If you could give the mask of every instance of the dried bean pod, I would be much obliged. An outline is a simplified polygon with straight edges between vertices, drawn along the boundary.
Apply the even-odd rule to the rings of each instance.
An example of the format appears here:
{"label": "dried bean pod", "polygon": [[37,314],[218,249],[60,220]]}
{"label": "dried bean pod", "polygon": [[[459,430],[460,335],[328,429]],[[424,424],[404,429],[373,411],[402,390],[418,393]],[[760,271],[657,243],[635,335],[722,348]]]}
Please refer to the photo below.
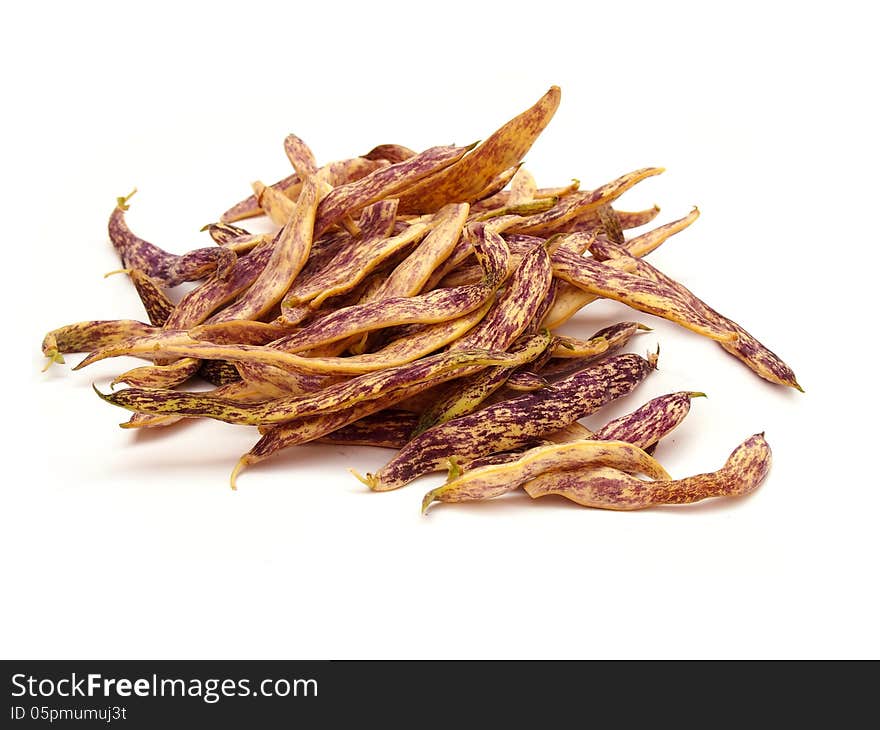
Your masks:
{"label": "dried bean pod", "polygon": [[[487,369],[475,375],[457,381],[454,388],[444,395],[430,408],[424,412],[412,434],[414,437],[434,426],[473,412],[485,401],[487,397],[504,385],[513,371],[512,367],[496,367]],[[527,357],[524,362],[531,362],[542,354],[551,342],[547,332],[538,335],[526,336],[512,346],[510,351]]]}
{"label": "dried bean pod", "polygon": [[405,444],[417,421],[417,415],[404,411],[392,409],[387,409],[363,418],[317,439],[318,442],[345,445],[354,445],[373,446],[391,448],[400,448]]}
{"label": "dried bean pod", "polygon": [[236,257],[235,253],[221,247],[213,247],[197,249],[180,256],[172,254],[137,236],[131,231],[125,220],[125,214],[130,196],[118,199],[117,204],[108,222],[109,237],[125,268],[139,270],[170,288],[187,281],[194,281],[209,276],[215,271],[226,271],[235,263]]}
{"label": "dried bean pod", "polygon": [[412,296],[419,293],[434,270],[448,257],[461,235],[470,207],[466,204],[451,204],[442,208],[436,215],[430,232],[417,247],[388,277],[385,283],[373,294],[372,298],[379,299],[396,296]]}
{"label": "dried bean pod", "polygon": [[210,383],[218,387],[227,385],[241,381],[241,377],[233,364],[224,361],[216,360],[207,360],[201,362],[198,375]]}
{"label": "dried bean pod", "polygon": [[466,147],[457,147],[451,146],[431,148],[404,161],[375,171],[355,182],[335,188],[322,201],[318,209],[315,227],[315,237],[319,236],[349,213],[358,211],[366,205],[394,195],[435,172],[451,165],[464,156],[474,145]]}
{"label": "dried bean pod", "polygon": [[470,460],[496,452],[508,450],[532,439],[557,430],[597,410],[603,405],[632,391],[655,366],[655,360],[646,360],[631,353],[610,358],[546,388],[495,404],[476,412],[433,427],[411,441],[387,464],[374,475],[366,475],[367,484],[372,490],[385,491],[401,487],[422,475],[443,468],[451,457]]}
{"label": "dried bean pod", "polygon": [[363,157],[369,160],[385,160],[393,164],[405,161],[416,155],[416,152],[404,146],[396,144],[383,144],[375,147]]}
{"label": "dried bean pod", "polygon": [[131,369],[113,379],[111,383],[112,388],[123,383],[136,388],[162,389],[173,388],[185,382],[199,371],[202,363],[197,359],[186,358],[162,365],[143,366]]}
{"label": "dried bean pod", "polygon": [[200,230],[207,231],[214,242],[218,245],[227,245],[232,243],[237,240],[254,235],[244,229],[229,223],[217,222],[208,224]]}
{"label": "dried bean pod", "polygon": [[494,177],[511,167],[517,165],[552,118],[560,102],[561,94],[559,87],[553,86],[536,104],[505,124],[482,143],[472,154],[465,157],[447,169],[433,175],[417,185],[411,186],[401,198],[400,211],[405,212],[433,212],[448,203],[470,201],[486,187]]}
{"label": "dried bean pod", "polygon": [[135,288],[147,314],[151,324],[155,326],[162,326],[174,310],[175,305],[167,295],[159,282],[146,274],[136,269],[126,270]]}
{"label": "dried bean pod", "polygon": [[214,317],[213,321],[226,321],[234,319],[258,319],[278,304],[305,264],[311,248],[316,212],[320,196],[319,183],[310,178],[304,182],[295,210],[277,238],[270,259],[251,286],[236,302]]}
{"label": "dried bean pod", "polygon": [[675,281],[647,262],[631,256],[626,250],[598,240],[594,245],[595,254],[601,256],[614,255],[634,263],[636,274],[644,279],[673,292],[695,312],[704,319],[713,323],[719,330],[728,333],[727,340],[718,340],[720,345],[728,352],[740,360],[761,377],[771,382],[791,387],[803,391],[790,367],[776,355],[738,324],[713,309],[680,283]]}
{"label": "dried bean pod", "polygon": [[755,434],[735,449],[720,470],[676,480],[643,481],[617,469],[604,467],[545,473],[525,483],[523,487],[533,499],[552,494],[558,494],[583,506],[615,510],[636,510],[660,504],[688,504],[708,498],[741,496],[752,492],[762,483],[769,471],[772,455],[763,434]]}
{"label": "dried bean pod", "polygon": [[678,426],[689,412],[691,400],[698,397],[705,397],[705,393],[684,391],[663,395],[653,399],[633,412],[612,420],[596,432],[594,436],[595,440],[614,440],[625,441],[645,449],[655,444]]}
{"label": "dried bean pod", "polygon": [[470,366],[511,365],[522,364],[525,355],[485,350],[471,350],[440,353],[417,362],[364,375],[324,389],[319,393],[282,398],[267,403],[253,404],[241,404],[220,399],[207,394],[132,388],[104,395],[97,391],[101,398],[110,403],[133,411],[210,417],[227,422],[253,425],[278,423],[306,416],[350,407],[362,401],[377,399],[393,391],[426,382],[441,382],[456,377],[457,371]]}
{"label": "dried bean pod", "polygon": [[52,358],[53,354],[66,353],[87,352],[106,347],[115,345],[131,338],[161,334],[162,329],[134,320],[92,320],[70,324],[50,331],[43,340],[42,351],[46,357]]}
{"label": "dried bean pod", "polygon": [[482,501],[500,496],[544,474],[580,468],[587,466],[608,466],[631,472],[637,472],[656,479],[671,480],[670,476],[660,464],[638,447],[619,441],[579,441],[534,448],[524,453],[516,461],[474,469],[438,488],[426,493],[422,503],[423,514],[434,501],[449,502]]}
{"label": "dried bean pod", "polygon": [[635,309],[669,320],[692,331],[720,342],[728,342],[735,339],[736,335],[692,309],[678,294],[667,287],[615,268],[615,261],[603,263],[590,258],[577,256],[564,250],[558,250],[553,255],[553,270],[558,277],[592,294],[619,301]]}

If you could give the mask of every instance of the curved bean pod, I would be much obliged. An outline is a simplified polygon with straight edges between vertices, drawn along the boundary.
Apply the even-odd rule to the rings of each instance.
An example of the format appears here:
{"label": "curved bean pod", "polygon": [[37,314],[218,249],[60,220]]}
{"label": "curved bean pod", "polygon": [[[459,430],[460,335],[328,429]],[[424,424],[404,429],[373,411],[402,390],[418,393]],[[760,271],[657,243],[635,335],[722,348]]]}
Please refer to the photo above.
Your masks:
{"label": "curved bean pod", "polygon": [[645,449],[653,445],[677,427],[689,412],[692,398],[705,397],[705,393],[684,391],[663,395],[653,399],[633,412],[612,420],[596,432],[594,436],[595,440],[612,440],[625,441]]}
{"label": "curved bean pod", "polygon": [[723,340],[714,337],[726,351],[735,356],[761,377],[771,382],[791,387],[803,392],[791,368],[778,356],[738,324],[716,311],[691,292],[687,287],[672,279],[647,262],[633,257],[624,249],[602,241],[597,241],[592,249],[596,255],[603,256],[615,255],[633,263],[635,274],[669,291],[673,292],[695,312],[729,336]]}
{"label": "curved bean pod", "polygon": [[622,441],[603,441],[588,440],[537,447],[522,454],[517,460],[499,465],[491,465],[474,469],[438,488],[426,493],[422,503],[423,514],[434,501],[449,502],[482,501],[500,496],[544,474],[590,466],[608,466],[631,472],[638,472],[655,479],[672,480],[664,468],[654,459],[636,446]]}
{"label": "curved bean pod", "polygon": [[163,249],[136,236],[129,228],[125,220],[125,212],[128,208],[129,197],[119,198],[108,222],[109,237],[125,268],[139,270],[170,288],[187,281],[193,281],[207,277],[215,271],[226,271],[235,263],[236,255],[233,251],[220,247],[213,247],[196,249],[182,255],[171,254]]}
{"label": "curved bean pod", "polygon": [[[669,320],[692,331],[720,342],[728,342],[736,339],[736,335],[696,312],[675,292],[666,287],[593,259],[574,255],[564,250],[558,250],[553,255],[554,273],[562,279],[592,294],[619,301],[635,309]],[[632,265],[637,259],[625,262]]]}
{"label": "curved bean pod", "polygon": [[401,212],[433,212],[448,203],[470,201],[488,185],[496,175],[513,166],[517,165],[552,118],[559,105],[561,94],[559,87],[553,86],[530,108],[508,122],[491,135],[469,155],[447,169],[433,175],[417,185],[410,187],[401,197]]}
{"label": "curved bean pod", "polygon": [[769,445],[763,433],[752,436],[735,449],[720,470],[676,480],[643,481],[614,468],[603,467],[551,472],[540,475],[523,484],[524,489],[533,499],[552,494],[558,494],[583,506],[614,510],[635,510],[661,504],[688,504],[708,498],[741,496],[752,492],[762,483],[769,471],[772,455]]}

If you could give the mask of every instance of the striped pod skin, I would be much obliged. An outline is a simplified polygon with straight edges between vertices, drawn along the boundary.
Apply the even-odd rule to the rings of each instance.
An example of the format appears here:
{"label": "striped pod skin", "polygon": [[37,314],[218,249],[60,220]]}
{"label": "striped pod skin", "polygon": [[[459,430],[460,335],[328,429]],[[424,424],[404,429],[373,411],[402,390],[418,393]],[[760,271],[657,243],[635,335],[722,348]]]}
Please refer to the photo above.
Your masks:
{"label": "striped pod skin", "polygon": [[394,195],[435,172],[451,165],[463,157],[474,145],[465,147],[445,146],[431,148],[406,160],[375,171],[355,182],[335,188],[322,201],[318,209],[315,226],[315,237],[320,236],[332,226],[340,222],[346,214],[359,211],[364,206]]}
{"label": "striped pod skin", "polygon": [[143,305],[151,324],[155,326],[163,326],[174,309],[175,305],[168,297],[160,283],[146,274],[136,269],[125,270],[129,276]]}
{"label": "striped pod skin", "polygon": [[183,296],[168,319],[165,326],[170,329],[186,329],[200,324],[209,318],[216,310],[234,299],[245,291],[257,280],[272,256],[274,241],[264,241],[246,256],[239,257],[229,272],[224,275],[216,274],[210,277],[206,281]]}
{"label": "striped pod skin", "polygon": [[324,436],[385,409],[430,387],[430,383],[420,383],[370,401],[361,403],[353,407],[294,420],[261,430],[262,436],[250,451],[239,459],[230,476],[230,486],[235,490],[237,477],[243,469],[260,462],[291,446],[317,440]]}
{"label": "striped pod skin", "polygon": [[465,204],[451,204],[440,209],[436,215],[430,232],[410,255],[394,269],[383,284],[373,295],[373,300],[397,296],[413,296],[419,293],[432,273],[449,255],[460,237],[469,212],[469,205]]}
{"label": "striped pod skin", "polygon": [[495,289],[491,281],[483,284],[435,290],[415,297],[395,297],[339,309],[317,320],[307,327],[286,337],[277,343],[277,348],[289,352],[299,352],[376,329],[403,324],[429,324],[451,320],[480,308]]}
{"label": "striped pod skin", "polygon": [[369,160],[382,160],[393,164],[405,161],[416,155],[416,152],[402,145],[396,144],[382,144],[375,147],[362,157]]}
{"label": "striped pod skin", "polygon": [[50,360],[63,353],[87,352],[117,344],[134,337],[141,337],[159,334],[161,329],[136,320],[92,320],[70,324],[53,330],[46,334],[42,343],[42,352]]}
{"label": "striped pod skin", "polygon": [[633,257],[624,249],[598,239],[592,249],[595,255],[602,258],[612,255],[633,261],[635,273],[647,280],[676,293],[694,312],[730,334],[730,341],[718,341],[726,351],[735,356],[761,377],[771,382],[803,391],[790,367],[737,323],[722,315],[705,303],[684,286],[664,274],[649,263]]}
{"label": "striped pod skin", "polygon": [[[245,219],[262,215],[264,211],[260,207],[258,199],[256,195],[250,195],[249,197],[232,206],[220,216],[220,223],[231,223]],[[301,181],[298,174],[294,173],[269,186],[275,190],[283,194],[289,191],[298,191],[301,185]]]}
{"label": "striped pod skin", "polygon": [[418,418],[415,414],[405,411],[394,409],[387,409],[363,418],[317,439],[318,443],[327,443],[343,445],[353,445],[372,446],[390,448],[400,448],[405,444],[417,422]]}
{"label": "striped pod skin", "polygon": [[[626,230],[646,225],[655,219],[660,212],[660,208],[656,205],[651,208],[639,211],[619,211],[613,208],[611,210],[618,222],[621,229]],[[574,216],[567,224],[562,227],[562,231],[574,232],[579,231],[596,231],[602,227],[603,223],[597,211],[592,210],[580,215]]]}
{"label": "striped pod skin", "polygon": [[467,202],[471,202],[475,205],[479,204],[483,201],[489,199],[508,185],[512,180],[520,168],[522,163],[516,165],[508,168],[497,175],[481,190],[472,196]]}
{"label": "striped pod skin", "polygon": [[305,142],[295,134],[289,134],[284,141],[284,147],[285,153],[294,169],[301,178],[311,177],[317,173],[318,169],[314,154]]}
{"label": "striped pod skin", "polygon": [[[507,205],[511,199],[511,190],[501,190],[492,196],[478,201],[472,204],[472,208],[473,212],[478,213]],[[532,199],[553,198],[559,199],[578,191],[580,184],[579,180],[573,179],[571,183],[565,186],[550,188],[538,188],[533,194]]]}
{"label": "striped pod skin", "polygon": [[489,349],[506,349],[522,334],[531,321],[548,291],[552,277],[550,259],[542,246],[536,246],[522,260],[520,265],[511,275],[493,307],[476,327],[450,346],[451,348],[464,350],[475,347]]}
{"label": "striped pod skin", "polygon": [[[254,181],[251,186],[260,208],[273,224],[280,226],[284,226],[291,216],[295,208],[295,202],[289,198],[283,193],[259,181]],[[303,190],[300,184],[299,191]]]}
{"label": "striped pod skin", "polygon": [[[490,395],[504,385],[515,368],[507,367],[494,367],[458,381],[450,391],[436,401],[433,406],[424,412],[420,418],[417,426],[412,433],[412,438],[436,425],[475,411]],[[530,362],[540,356],[552,342],[548,331],[538,335],[524,336],[509,349],[513,353],[521,353],[527,358],[524,362]]]}
{"label": "striped pod skin", "polygon": [[373,491],[386,491],[402,487],[422,475],[444,468],[450,458],[470,460],[496,452],[509,450],[532,439],[560,429],[577,420],[594,412],[607,403],[632,391],[655,368],[655,363],[632,353],[612,357],[541,390],[494,404],[476,412],[433,427],[412,440],[387,464],[374,475],[368,474],[365,481]]}
{"label": "striped pod skin", "polygon": [[534,176],[526,169],[519,167],[510,182],[510,187],[508,199],[504,205],[509,206],[515,206],[530,202],[536,199],[537,185]]}
{"label": "striped pod skin", "polygon": [[485,350],[470,350],[441,353],[406,365],[371,373],[328,387],[317,393],[278,399],[266,403],[244,404],[216,398],[208,394],[132,388],[108,394],[97,393],[107,402],[131,410],[145,413],[170,414],[208,417],[226,422],[251,425],[272,424],[350,407],[364,400],[374,400],[400,389],[426,382],[439,382],[456,377],[456,371],[474,365],[520,365],[528,355]]}
{"label": "striped pod skin", "polygon": [[566,223],[576,216],[611,203],[638,183],[649,177],[661,174],[664,168],[642,168],[620,177],[593,190],[575,193],[559,200],[556,206],[547,211],[524,217],[510,228],[511,232],[547,236],[564,230]]}
{"label": "striped pod skin", "polygon": [[460,287],[434,290],[422,295],[393,297],[340,309],[318,320],[308,327],[274,343],[274,347],[289,352],[297,352],[374,329],[403,324],[427,324],[451,320],[480,308],[504,279],[507,273],[508,249],[502,238],[496,237],[477,243],[477,251],[483,274],[482,283]]}
{"label": "striped pod skin", "polygon": [[517,459],[526,451],[539,446],[545,446],[555,443],[559,444],[582,440],[594,440],[593,433],[579,422],[575,421],[562,429],[545,435],[542,439],[535,440],[510,451],[491,455],[466,462],[454,462],[459,473],[493,464],[504,464]]}
{"label": "striped pod skin", "polygon": [[133,193],[126,197],[119,198],[108,222],[108,233],[112,244],[119,255],[124,268],[139,270],[169,288],[188,281],[195,281],[206,277],[215,271],[226,271],[234,264],[236,257],[234,252],[221,247],[212,247],[196,249],[182,255],[172,254],[136,236],[129,228],[125,220],[125,211],[129,208],[128,201]]}
{"label": "striped pod skin", "polygon": [[659,462],[634,445],[620,441],[605,441],[586,440],[538,447],[525,451],[517,460],[498,465],[490,465],[471,470],[426,494],[422,503],[423,514],[433,502],[461,502],[482,501],[498,497],[544,474],[590,466],[607,466],[631,472],[638,472],[655,479],[670,480],[671,478]]}
{"label": "striped pod skin", "polygon": [[[556,350],[565,351],[563,346],[554,347],[552,352],[553,358],[545,364],[541,364],[537,370],[537,374],[552,381],[568,376],[578,371],[602,358],[609,356],[626,346],[633,336],[642,331],[651,331],[649,328],[637,322],[622,322],[600,329],[590,339],[579,346],[584,355],[573,357],[561,357],[556,355]],[[567,338],[557,336],[555,340],[564,342]]]}
{"label": "striped pod skin", "polygon": [[533,499],[552,494],[558,494],[580,505],[603,509],[629,511],[664,504],[687,504],[714,497],[736,497],[751,493],[763,482],[769,471],[772,456],[770,448],[763,434],[755,434],[735,449],[720,470],[676,480],[643,481],[615,468],[599,467],[545,473],[523,484],[524,489]]}
{"label": "striped pod skin", "polygon": [[448,168],[429,177],[417,185],[410,187],[401,197],[400,211],[404,213],[421,212],[432,212],[450,202],[470,202],[498,175],[519,163],[552,118],[561,101],[561,90],[554,85],[531,107],[505,124],[491,135],[470,154]]}
{"label": "striped pod skin", "polygon": [[241,381],[241,377],[233,364],[224,361],[216,360],[207,360],[200,363],[200,367],[197,374],[202,378],[211,384],[219,387]]}
{"label": "striped pod skin", "polygon": [[[360,235],[356,237],[349,235],[327,251],[322,250],[315,262],[304,268],[303,273],[282,298],[282,319],[289,320],[287,310],[301,304],[307,304],[331,287],[348,283],[352,276],[361,275],[361,265],[365,263],[363,252],[368,249],[372,255],[384,257],[390,255],[408,242],[408,237],[387,243],[392,236],[397,210],[397,200],[391,199],[372,204],[363,210],[359,221]],[[368,272],[363,272],[358,281],[362,281]],[[426,228],[422,226],[415,230],[422,231]],[[408,226],[405,230],[409,231],[414,226]],[[380,262],[375,261],[371,269]]]}
{"label": "striped pod skin", "polygon": [[[585,306],[595,300],[597,296],[565,282],[561,282],[553,306],[543,320],[543,326],[553,329],[563,324]],[[671,236],[683,230],[693,223],[699,216],[698,208],[694,208],[687,216],[656,228],[632,239],[625,244],[626,250],[633,256],[640,258],[645,256],[655,250]],[[618,212],[618,217],[623,223],[625,214]]]}
{"label": "striped pod skin", "polygon": [[200,231],[207,231],[210,236],[215,243],[222,246],[230,244],[240,239],[252,236],[250,232],[242,228],[229,223],[215,222],[204,226]]}
{"label": "striped pod skin", "polygon": [[294,211],[285,226],[277,236],[270,258],[256,279],[240,298],[214,317],[212,321],[226,321],[236,319],[258,319],[278,304],[304,265],[311,249],[316,212],[320,197],[320,184],[310,177],[304,183]]}
{"label": "striped pod skin", "polygon": [[160,365],[140,366],[129,370],[114,378],[111,382],[111,388],[123,384],[138,388],[161,389],[172,388],[185,382],[199,371],[202,362],[197,359],[186,358]]}
{"label": "striped pod skin", "polygon": [[[163,414],[163,415],[140,413],[134,412],[127,422],[119,424],[122,429],[153,428],[166,426],[187,420],[192,420],[185,416]],[[218,397],[246,402],[250,401],[255,402],[263,401],[267,399],[265,395],[243,381],[239,381],[218,387],[211,391],[214,396]]]}
{"label": "striped pod skin", "polygon": [[[578,256],[564,250],[558,250],[553,255],[553,270],[558,277],[592,294],[621,302],[635,309],[666,319],[701,335],[720,342],[730,342],[737,336],[714,321],[709,320],[696,311],[675,292],[668,287],[619,269],[613,259],[606,264],[590,258]],[[623,266],[635,265],[628,261],[624,261]]]}
{"label": "striped pod skin", "polygon": [[664,395],[655,398],[631,413],[625,415],[611,421],[596,432],[594,436],[595,440],[612,440],[625,441],[645,449],[655,444],[678,426],[689,412],[692,398],[705,397],[705,393],[683,391]]}

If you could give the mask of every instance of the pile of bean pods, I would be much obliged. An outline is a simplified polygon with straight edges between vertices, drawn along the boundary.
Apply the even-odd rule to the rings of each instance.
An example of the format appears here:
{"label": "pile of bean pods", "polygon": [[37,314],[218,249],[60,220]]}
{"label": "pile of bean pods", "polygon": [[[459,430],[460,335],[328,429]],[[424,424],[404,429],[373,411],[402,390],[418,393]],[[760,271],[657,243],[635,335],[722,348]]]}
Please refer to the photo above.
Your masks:
{"label": "pile of bean pods", "polygon": [[[150,363],[123,373],[112,382],[130,387],[99,394],[104,401],[133,412],[124,428],[158,428],[184,419],[207,418],[259,428],[260,438],[233,468],[232,485],[242,469],[296,444],[314,441],[398,448],[396,456],[374,474],[355,475],[374,491],[393,490],[431,472],[448,470],[448,482],[426,494],[423,504],[488,500],[520,487],[533,499],[554,493],[585,506],[622,510],[745,494],[759,486],[769,470],[770,448],[761,433],[744,440],[718,471],[674,480],[652,456],[655,445],[684,419],[697,392],[678,392],[658,397],[593,433],[578,421],[633,390],[655,369],[657,357],[618,352],[645,326],[635,322],[614,323],[583,340],[553,332],[595,299],[606,298],[675,323],[712,340],[764,379],[801,390],[790,367],[748,333],[643,258],[698,217],[698,211],[632,237],[623,232],[650,224],[660,210],[622,211],[612,206],[624,192],[663,169],[643,168],[586,191],[577,183],[542,189],[520,163],[559,105],[560,90],[553,86],[537,103],[475,146],[436,146],[419,153],[397,144],[382,144],[366,154],[319,166],[307,144],[292,134],[283,145],[295,172],[272,185],[254,183],[251,195],[204,228],[213,244],[176,256],[134,235],[124,220],[130,198],[120,198],[109,220],[109,237],[141,299],[149,321],[115,320],[79,322],[50,331],[41,346],[49,362],[64,362],[63,353],[90,353],[74,370],[111,356],[136,356]],[[237,222],[266,215],[278,229],[272,234],[248,232]],[[213,391],[188,391],[179,387],[197,377],[214,384]],[[168,291],[185,282],[198,282],[174,301]]]}

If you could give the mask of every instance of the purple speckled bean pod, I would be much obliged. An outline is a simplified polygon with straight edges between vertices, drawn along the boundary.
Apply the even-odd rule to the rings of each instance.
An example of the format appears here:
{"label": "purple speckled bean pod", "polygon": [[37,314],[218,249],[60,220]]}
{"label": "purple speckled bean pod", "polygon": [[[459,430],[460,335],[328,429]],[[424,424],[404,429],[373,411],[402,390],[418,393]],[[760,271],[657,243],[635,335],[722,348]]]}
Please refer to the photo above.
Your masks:
{"label": "purple speckled bean pod", "polygon": [[614,510],[635,510],[661,504],[687,504],[714,497],[736,497],[751,493],[763,482],[769,471],[772,455],[763,433],[750,437],[733,451],[722,468],[715,472],[701,474],[677,480],[644,481],[614,468],[603,466],[544,473],[524,483],[523,488],[533,499],[556,493],[583,506]]}
{"label": "purple speckled bean pod", "polygon": [[404,146],[397,144],[382,144],[375,147],[363,156],[366,159],[374,161],[381,160],[387,161],[394,164],[407,160],[416,155],[416,152]]}
{"label": "purple speckled bean pod", "polygon": [[[639,211],[621,211],[611,208],[617,219],[621,229],[626,230],[646,225],[656,218],[660,211],[659,207],[655,205],[651,208]],[[572,232],[579,231],[597,231],[602,228],[602,221],[596,210],[589,210],[583,214],[575,216],[559,229]]]}
{"label": "purple speckled bean pod", "polygon": [[516,365],[524,362],[524,356],[489,350],[468,350],[442,353],[405,365],[366,374],[326,388],[318,393],[281,398],[265,403],[245,404],[219,399],[209,394],[131,388],[107,394],[97,393],[107,402],[134,411],[148,413],[201,416],[232,423],[256,425],[278,423],[306,416],[347,408],[362,401],[380,398],[394,391],[425,382],[444,382],[457,376],[459,370],[475,365]]}
{"label": "purple speckled bean pod", "polygon": [[780,358],[739,325],[710,307],[683,285],[669,277],[647,262],[630,255],[626,249],[598,239],[590,249],[597,258],[608,259],[612,256],[623,258],[632,263],[636,275],[665,289],[673,292],[699,316],[712,323],[721,331],[730,334],[727,341],[719,340],[719,344],[729,353],[735,356],[761,377],[771,382],[802,390],[791,368]]}
{"label": "purple speckled bean pod", "polygon": [[120,198],[108,222],[109,237],[125,268],[141,271],[170,288],[187,281],[194,281],[208,277],[214,272],[227,270],[235,263],[236,255],[233,251],[220,247],[199,248],[182,255],[172,254],[137,236],[131,231],[125,220],[125,212],[128,208],[127,198]]}
{"label": "purple speckled bean pod", "polygon": [[704,393],[683,391],[659,396],[632,412],[609,422],[595,433],[594,438],[598,440],[616,440],[625,441],[646,449],[655,444],[678,426],[689,412],[692,398],[705,397]]}
{"label": "purple speckled bean pod", "polygon": [[155,326],[163,326],[175,308],[175,304],[170,300],[161,284],[154,279],[138,269],[131,269],[127,272],[135,288],[147,314],[151,324]]}
{"label": "purple speckled bean pod", "polygon": [[553,271],[556,276],[592,294],[622,302],[633,308],[671,321],[692,331],[720,342],[728,342],[737,338],[734,333],[698,312],[675,291],[669,287],[628,272],[621,267],[635,265],[639,260],[631,257],[627,260],[614,259],[604,263],[589,257],[578,256],[561,248],[553,254]]}
{"label": "purple speckled bean pod", "polygon": [[514,448],[530,440],[558,430],[579,419],[594,412],[607,403],[632,391],[655,367],[655,360],[647,360],[632,353],[612,357],[541,390],[491,405],[480,411],[457,418],[429,429],[411,441],[387,464],[374,475],[366,475],[367,482],[372,490],[385,491],[401,487],[420,476],[445,467],[450,458],[468,460]]}
{"label": "purple speckled bean pod", "polygon": [[405,411],[394,409],[388,409],[372,414],[317,439],[318,442],[345,445],[356,445],[395,448],[400,448],[405,444],[417,422],[418,418],[415,414]]}
{"label": "purple speckled bean pod", "polygon": [[233,303],[213,318],[213,321],[225,321],[235,319],[258,319],[278,304],[305,264],[311,249],[316,212],[320,197],[320,184],[312,177],[304,182],[294,211],[287,223],[276,238],[270,259],[246,292]]}
{"label": "purple speckled bean pod", "polygon": [[318,167],[313,153],[306,143],[295,134],[289,134],[284,141],[284,149],[289,161],[301,178],[315,175],[318,171]]}
{"label": "purple speckled bean pod", "polygon": [[452,480],[426,494],[422,503],[422,513],[435,501],[448,502],[483,501],[501,496],[534,479],[550,473],[587,467],[614,467],[627,472],[642,473],[655,479],[670,480],[670,476],[658,462],[634,445],[618,441],[579,440],[579,441],[537,447],[523,453],[516,460],[498,465],[490,465],[471,470],[460,476],[450,475]]}
{"label": "purple speckled bean pod", "polygon": [[226,245],[236,240],[253,235],[248,231],[242,228],[228,223],[216,222],[205,225],[201,230],[206,231],[217,245]]}
{"label": "purple speckled bean pod", "polygon": [[488,349],[506,349],[522,334],[533,319],[549,289],[552,278],[550,259],[543,246],[536,246],[524,256],[520,264],[507,281],[504,289],[484,319],[466,335],[452,345],[451,349],[483,348]]}
{"label": "purple speckled bean pod", "polygon": [[534,142],[552,118],[561,101],[561,92],[558,86],[553,86],[531,107],[506,123],[486,139],[474,152],[455,164],[410,187],[401,198],[401,212],[432,212],[451,202],[470,202],[490,185],[493,179],[504,171],[519,164]]}
{"label": "purple speckled bean pod", "polygon": [[49,359],[46,369],[54,362],[64,364],[63,353],[88,352],[119,344],[133,337],[142,337],[161,333],[162,329],[134,320],[91,320],[71,324],[52,330],[45,335],[41,347],[44,356]]}
{"label": "purple speckled bean pod", "polygon": [[[514,367],[498,367],[488,368],[472,376],[458,380],[450,387],[446,388],[440,398],[420,416],[418,425],[411,435],[414,437],[436,425],[473,412],[493,393],[503,386],[514,371]],[[547,332],[538,334],[527,335],[521,338],[510,347],[510,352],[523,354],[526,358],[525,362],[531,362],[540,356],[553,343]]]}
{"label": "purple speckled bean pod", "polygon": [[365,206],[384,198],[389,198],[399,191],[454,163],[467,153],[473,146],[464,147],[446,146],[431,148],[406,160],[375,171],[357,181],[335,188],[321,202],[318,209],[315,226],[315,237],[319,236],[343,218],[347,214],[358,211]]}

